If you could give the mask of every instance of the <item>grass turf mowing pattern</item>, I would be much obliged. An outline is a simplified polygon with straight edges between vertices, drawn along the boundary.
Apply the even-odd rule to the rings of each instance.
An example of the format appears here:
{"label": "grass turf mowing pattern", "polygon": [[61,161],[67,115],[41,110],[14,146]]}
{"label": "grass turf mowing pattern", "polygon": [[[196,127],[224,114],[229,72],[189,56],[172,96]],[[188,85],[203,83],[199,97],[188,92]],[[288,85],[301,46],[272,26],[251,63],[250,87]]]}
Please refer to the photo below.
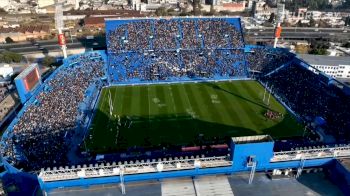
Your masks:
{"label": "grass turf mowing pattern", "polygon": [[[257,81],[228,81],[226,82],[207,82],[176,84],[158,84],[150,85],[118,86],[103,89],[90,130],[86,143],[89,150],[94,153],[105,153],[125,150],[132,146],[151,147],[174,145],[194,145],[198,144],[200,133],[204,141],[218,141],[226,137],[268,134],[275,138],[302,135],[302,128],[280,103],[271,96],[269,107],[262,100],[264,93],[264,89]],[[284,114],[283,118],[275,120],[267,119],[264,115],[268,108]],[[110,113],[110,99],[113,106],[112,117]],[[270,96],[266,92],[266,99]]]}

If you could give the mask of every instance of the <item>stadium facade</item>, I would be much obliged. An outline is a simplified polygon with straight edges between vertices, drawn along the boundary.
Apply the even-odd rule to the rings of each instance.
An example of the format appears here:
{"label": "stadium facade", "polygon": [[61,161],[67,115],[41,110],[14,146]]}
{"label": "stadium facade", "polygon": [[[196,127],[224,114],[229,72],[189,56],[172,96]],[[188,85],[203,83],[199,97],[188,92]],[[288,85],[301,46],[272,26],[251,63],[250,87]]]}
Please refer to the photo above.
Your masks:
{"label": "stadium facade", "polygon": [[[230,174],[238,172],[250,172],[250,184],[256,171],[269,171],[291,169],[299,176],[304,168],[317,167],[330,167],[348,182],[350,173],[336,162],[338,158],[346,158],[350,156],[349,134],[347,130],[350,124],[349,115],[349,88],[330,78],[284,49],[245,45],[239,18],[201,18],[178,18],[156,19],[152,18],[121,20],[108,19],[106,23],[107,51],[96,51],[68,57],[56,71],[38,87],[3,135],[1,142],[2,166],[2,177],[10,174],[37,180],[41,190],[48,192],[59,187],[70,187],[114,183],[120,183],[124,192],[124,183],[134,181],[218,174]],[[98,155],[100,160],[86,158],[82,155],[75,155],[79,144],[84,145],[91,123],[96,111],[101,89],[105,86],[209,81],[220,80],[257,80],[308,129],[312,129],[321,138],[319,142],[308,142],[308,138],[289,139],[285,142],[276,140],[268,135],[232,137],[228,143],[227,153],[223,156],[190,154],[161,157],[148,157],[144,159],[127,159],[117,158],[104,160],[102,155]],[[35,112],[53,112],[45,123],[38,124],[44,115]],[[47,107],[62,111],[70,116],[52,111],[46,111]],[[342,183],[344,193],[350,193],[349,187]],[[22,168],[31,174],[21,172]],[[67,159],[58,158],[67,155]],[[51,102],[56,105],[50,107]]]}

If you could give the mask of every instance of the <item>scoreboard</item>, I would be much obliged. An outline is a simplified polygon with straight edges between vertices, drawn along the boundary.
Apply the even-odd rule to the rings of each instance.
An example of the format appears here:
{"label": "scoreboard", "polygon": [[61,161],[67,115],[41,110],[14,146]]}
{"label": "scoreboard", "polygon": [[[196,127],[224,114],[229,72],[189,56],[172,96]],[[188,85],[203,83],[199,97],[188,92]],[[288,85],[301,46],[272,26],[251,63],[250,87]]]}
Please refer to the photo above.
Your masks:
{"label": "scoreboard", "polygon": [[15,83],[20,99],[23,104],[31,97],[36,89],[40,86],[41,82],[41,78],[38,66],[37,64],[31,64],[15,78]]}

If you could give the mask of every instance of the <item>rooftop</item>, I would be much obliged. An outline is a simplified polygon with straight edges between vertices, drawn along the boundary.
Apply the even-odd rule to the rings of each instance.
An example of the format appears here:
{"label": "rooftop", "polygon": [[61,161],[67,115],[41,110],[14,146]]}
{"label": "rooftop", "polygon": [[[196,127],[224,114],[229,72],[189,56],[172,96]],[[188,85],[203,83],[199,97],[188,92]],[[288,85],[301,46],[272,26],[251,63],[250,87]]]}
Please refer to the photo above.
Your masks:
{"label": "rooftop", "polygon": [[140,17],[145,16],[138,11],[130,10],[89,10],[91,11],[83,10],[73,10],[71,11],[66,11],[65,10],[64,15],[84,15],[93,16],[99,15],[104,16],[109,15],[117,17]]}
{"label": "rooftop", "polygon": [[300,54],[297,56],[302,59],[308,63],[312,65],[324,65],[331,66],[346,65],[350,65],[350,56],[334,56],[318,55]]}
{"label": "rooftop", "polygon": [[37,26],[27,26],[12,28],[0,28],[0,33],[15,33],[20,32],[18,33],[23,33],[30,32],[28,33],[39,32],[49,32],[49,26],[47,25],[39,25]]}
{"label": "rooftop", "polygon": [[84,23],[85,25],[89,25],[104,24],[105,23],[105,19],[108,18],[112,17],[110,16],[108,17],[88,17],[84,18]]}
{"label": "rooftop", "polygon": [[233,137],[232,140],[234,143],[239,144],[253,143],[268,142],[272,142],[273,140],[271,136],[269,135],[257,135],[255,136],[251,136],[237,137]]}

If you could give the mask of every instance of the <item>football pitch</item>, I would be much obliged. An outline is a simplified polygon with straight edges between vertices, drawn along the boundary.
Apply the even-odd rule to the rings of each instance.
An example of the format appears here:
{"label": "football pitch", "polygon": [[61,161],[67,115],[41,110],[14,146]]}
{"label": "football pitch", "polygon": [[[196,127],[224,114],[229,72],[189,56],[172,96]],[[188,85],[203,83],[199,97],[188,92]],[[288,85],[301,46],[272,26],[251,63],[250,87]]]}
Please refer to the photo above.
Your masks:
{"label": "football pitch", "polygon": [[[275,138],[298,136],[302,135],[302,128],[280,103],[266,91],[264,102],[264,87],[255,81],[226,81],[222,82],[205,82],[168,84],[134,85],[109,87],[102,90],[94,118],[86,138],[86,145],[91,153],[108,153],[126,150],[131,147],[153,148],[157,147],[187,145],[193,146],[205,141],[218,142],[233,136],[242,136],[268,134]],[[269,111],[278,115],[271,119],[265,114]]]}

